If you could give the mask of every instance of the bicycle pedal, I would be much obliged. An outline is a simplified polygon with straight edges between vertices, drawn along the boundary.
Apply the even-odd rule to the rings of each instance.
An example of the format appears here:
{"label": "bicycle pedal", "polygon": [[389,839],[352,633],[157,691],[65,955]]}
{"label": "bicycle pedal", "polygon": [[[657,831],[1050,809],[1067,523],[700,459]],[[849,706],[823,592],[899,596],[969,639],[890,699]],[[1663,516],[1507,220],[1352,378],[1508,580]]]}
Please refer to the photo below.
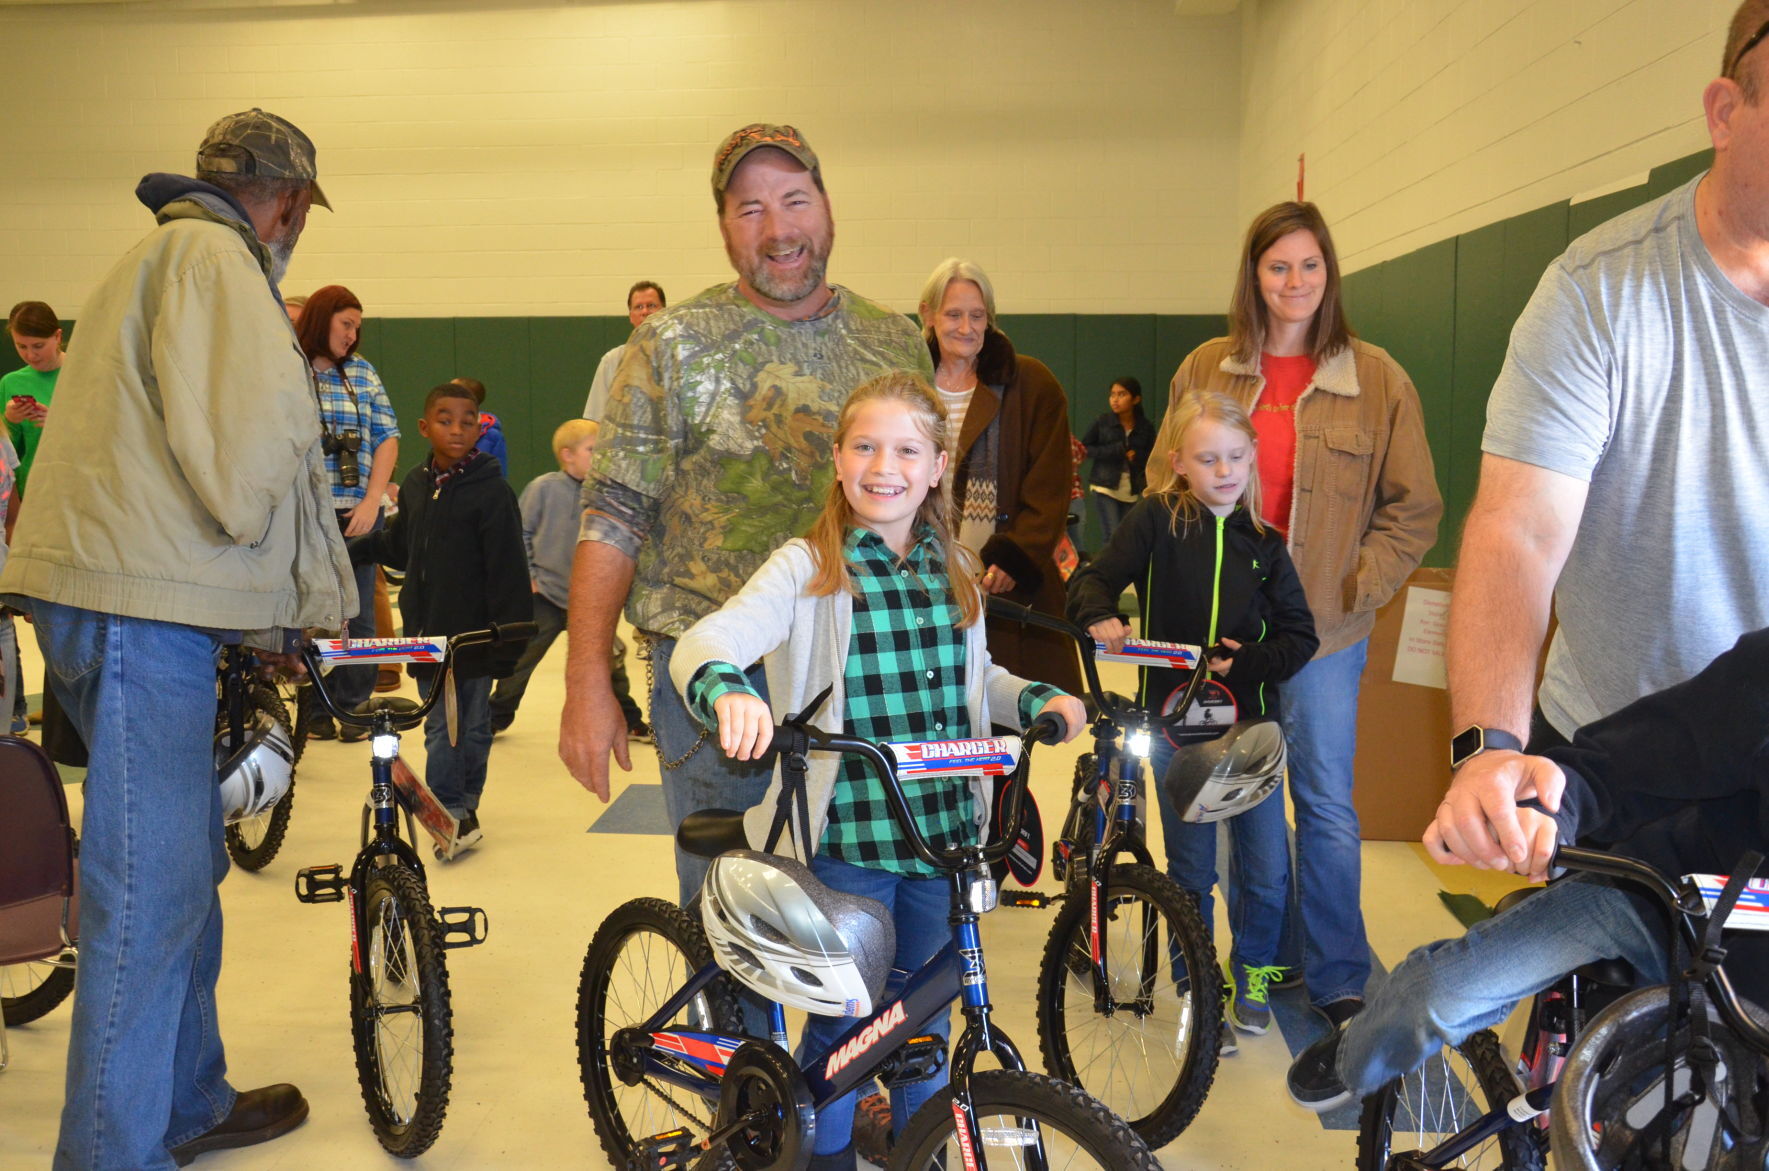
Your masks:
{"label": "bicycle pedal", "polygon": [[879,1077],[887,1088],[898,1088],[926,1080],[936,1075],[945,1066],[947,1059],[947,1039],[938,1035],[925,1035],[912,1038],[903,1045],[880,1070]]}
{"label": "bicycle pedal", "polygon": [[436,916],[440,926],[443,948],[450,949],[474,946],[484,943],[488,934],[489,924],[486,912],[480,907],[436,907]]}
{"label": "bicycle pedal", "polygon": [[1002,892],[999,905],[1034,909],[1043,909],[1053,904],[1057,898],[1038,891],[1022,890],[1023,891]]}
{"label": "bicycle pedal", "polygon": [[627,1164],[630,1171],[686,1171],[700,1152],[687,1128],[679,1128],[637,1141]]}
{"label": "bicycle pedal", "polygon": [[298,871],[295,878],[295,893],[298,901],[310,904],[339,902],[344,899],[348,881],[343,875],[340,863],[305,868]]}

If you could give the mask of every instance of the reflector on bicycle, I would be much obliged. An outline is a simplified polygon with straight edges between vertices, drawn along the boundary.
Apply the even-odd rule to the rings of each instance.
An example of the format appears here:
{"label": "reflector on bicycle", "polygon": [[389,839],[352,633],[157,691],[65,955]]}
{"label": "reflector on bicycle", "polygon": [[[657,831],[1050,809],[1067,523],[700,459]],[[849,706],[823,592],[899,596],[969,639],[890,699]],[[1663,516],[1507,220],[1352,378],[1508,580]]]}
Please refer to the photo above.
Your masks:
{"label": "reflector on bicycle", "polygon": [[458,821],[440,801],[428,785],[411,770],[402,759],[394,759],[392,769],[393,786],[401,795],[417,821],[430,835],[445,859],[452,859],[458,851]]}
{"label": "reflector on bicycle", "polygon": [[899,777],[963,775],[998,776],[1012,772],[1017,765],[1023,746],[1019,737],[990,738],[912,742],[888,742],[881,744],[895,759]]}
{"label": "reflector on bicycle", "polygon": [[1104,644],[1096,641],[1095,659],[1099,661],[1128,663],[1146,667],[1164,667],[1181,670],[1192,670],[1198,665],[1200,648],[1192,644],[1183,644],[1133,638],[1126,638],[1121,651],[1115,653],[1107,651]]}
{"label": "reflector on bicycle", "polygon": [[[1769,931],[1769,879],[1750,879],[1723,925],[1727,930]],[[1728,875],[1693,874],[1685,877],[1695,882],[1708,911],[1712,912],[1728,880]]]}
{"label": "reflector on bicycle", "polygon": [[386,663],[442,663],[446,652],[445,642],[436,638],[395,638],[350,639],[347,647],[344,639],[314,639],[313,643],[316,655],[324,662],[363,665]]}

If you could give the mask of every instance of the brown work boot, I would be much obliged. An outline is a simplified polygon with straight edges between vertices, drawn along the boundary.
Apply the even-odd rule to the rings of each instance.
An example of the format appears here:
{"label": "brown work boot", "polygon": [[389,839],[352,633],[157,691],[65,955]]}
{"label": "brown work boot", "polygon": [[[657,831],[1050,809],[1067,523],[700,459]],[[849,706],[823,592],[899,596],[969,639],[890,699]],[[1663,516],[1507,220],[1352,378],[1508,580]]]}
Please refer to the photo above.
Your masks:
{"label": "brown work boot", "polygon": [[186,1166],[199,1155],[210,1151],[255,1145],[278,1137],[297,1127],[309,1114],[309,1104],[295,1086],[287,1084],[279,1084],[239,1093],[227,1117],[209,1131],[168,1151],[179,1167]]}

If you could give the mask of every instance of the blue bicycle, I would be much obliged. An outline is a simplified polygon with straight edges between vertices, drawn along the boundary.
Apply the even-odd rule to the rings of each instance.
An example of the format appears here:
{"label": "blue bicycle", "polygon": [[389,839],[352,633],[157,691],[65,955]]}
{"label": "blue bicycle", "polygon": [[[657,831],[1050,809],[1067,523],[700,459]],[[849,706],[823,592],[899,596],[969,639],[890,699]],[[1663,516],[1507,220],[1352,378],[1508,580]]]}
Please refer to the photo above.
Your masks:
{"label": "blue bicycle", "polygon": [[[687,817],[676,835],[683,849],[715,859],[694,915],[660,899],[642,898],[620,906],[601,924],[587,951],[578,992],[578,1046],[585,1096],[602,1146],[616,1166],[678,1171],[709,1155],[708,1167],[728,1160],[744,1171],[802,1171],[810,1161],[817,1111],[875,1078],[896,1086],[932,1077],[948,1062],[946,1041],[921,1032],[946,1005],[960,1000],[965,1026],[952,1052],[950,1085],[914,1114],[892,1152],[891,1168],[1088,1167],[1157,1171],[1159,1163],[1129,1126],[1080,1089],[1026,1070],[1016,1045],[993,1024],[979,918],[997,903],[992,866],[1014,845],[1011,831],[992,844],[934,850],[914,824],[898,777],[916,759],[940,759],[942,773],[965,770],[1011,777],[1004,796],[1008,827],[1021,823],[1029,758],[1012,739],[888,745],[818,731],[801,715],[777,727],[773,742],[790,777],[810,752],[854,753],[871,766],[915,855],[949,876],[951,941],[909,978],[900,997],[879,1003],[892,952],[878,941],[890,920],[877,902],[828,890],[795,860],[748,851],[740,814],[714,810]],[[854,1016],[854,1024],[825,1051],[798,1063],[787,1052],[785,1007],[772,996],[768,1039],[743,1034],[733,981],[778,992],[770,970],[831,1001],[832,1015]],[[1050,741],[1061,735],[1054,718],[1033,724],[1028,741]],[[982,1053],[991,1053],[1003,1069],[975,1070]],[[716,929],[717,952],[703,923]]]}

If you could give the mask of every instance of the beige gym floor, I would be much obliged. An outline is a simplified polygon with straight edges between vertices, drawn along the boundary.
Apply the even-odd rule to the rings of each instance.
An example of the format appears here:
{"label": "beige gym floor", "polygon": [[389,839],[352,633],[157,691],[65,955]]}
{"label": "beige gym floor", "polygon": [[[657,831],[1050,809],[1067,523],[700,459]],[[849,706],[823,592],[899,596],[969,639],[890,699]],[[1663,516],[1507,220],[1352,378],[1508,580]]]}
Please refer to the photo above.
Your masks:
{"label": "beige gym floor", "polygon": [[[675,885],[668,839],[657,833],[586,832],[608,810],[568,777],[555,754],[564,653],[561,642],[538,670],[514,727],[496,739],[481,816],[485,843],[455,864],[428,867],[434,904],[476,904],[488,909],[491,933],[485,946],[448,953],[455,1035],[454,1078],[446,1125],[421,1165],[437,1169],[606,1167],[583,1102],[574,1052],[574,996],[585,947],[601,918],[624,900],[643,895],[672,897]],[[234,869],[222,888],[226,911],[225,959],[219,995],[231,1080],[241,1089],[284,1080],[297,1084],[312,1104],[310,1119],[294,1133],[264,1146],[202,1156],[193,1166],[220,1171],[388,1169],[402,1164],[381,1151],[367,1124],[356,1081],[347,1021],[348,930],[343,905],[302,906],[292,896],[298,867],[352,860],[367,779],[367,744],[311,743],[301,765],[289,833],[280,854],[259,874]],[[1158,1154],[1167,1169],[1322,1169],[1352,1166],[1355,1138],[1289,1103],[1282,1082],[1292,1051],[1316,1035],[1301,993],[1276,994],[1279,1026],[1263,1037],[1242,1037],[1240,1054],[1224,1059],[1197,1122]],[[1473,891],[1490,901],[1510,885],[1504,877],[1431,867],[1409,843],[1365,843],[1363,901],[1372,947],[1385,969],[1416,945],[1460,931],[1437,891]],[[48,1167],[63,1096],[69,1005],[11,1033],[12,1067],[0,1075],[0,1168]],[[985,938],[997,1020],[1037,1068],[1034,978],[1052,911],[1003,908],[985,918]],[[1054,836],[1083,738],[1038,755],[1033,786]],[[656,756],[648,746],[634,745],[634,772],[616,774],[615,796],[633,784],[658,784]],[[33,637],[21,622],[28,691],[42,678]],[[421,769],[422,732],[405,735],[401,749]],[[634,684],[643,704],[644,664],[632,662]],[[68,788],[77,816],[79,787]]]}

